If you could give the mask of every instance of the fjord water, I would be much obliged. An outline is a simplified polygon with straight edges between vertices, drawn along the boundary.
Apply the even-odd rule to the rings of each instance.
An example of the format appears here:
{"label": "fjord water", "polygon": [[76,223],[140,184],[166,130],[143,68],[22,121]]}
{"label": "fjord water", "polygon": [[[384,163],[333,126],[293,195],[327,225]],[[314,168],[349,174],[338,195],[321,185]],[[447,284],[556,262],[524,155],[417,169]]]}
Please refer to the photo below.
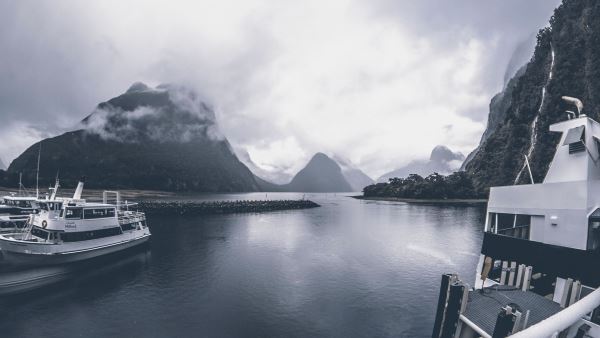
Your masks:
{"label": "fjord water", "polygon": [[[153,237],[149,245],[108,261],[96,262],[69,274],[51,286],[42,286],[34,291],[0,298],[0,337],[331,337],[430,337],[434,317],[441,273],[456,272],[472,283],[481,242],[484,211],[483,206],[441,206],[358,200],[338,194],[307,194],[306,198],[321,204],[321,208],[254,214],[164,217],[149,217]],[[184,198],[218,199],[300,198],[302,194],[189,195]]]}

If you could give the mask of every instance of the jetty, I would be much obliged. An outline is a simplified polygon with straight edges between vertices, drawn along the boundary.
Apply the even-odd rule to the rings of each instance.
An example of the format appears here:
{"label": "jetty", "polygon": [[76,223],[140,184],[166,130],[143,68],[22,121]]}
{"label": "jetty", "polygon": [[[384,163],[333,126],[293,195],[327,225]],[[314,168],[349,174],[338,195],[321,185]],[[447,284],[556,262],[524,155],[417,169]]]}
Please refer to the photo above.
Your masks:
{"label": "jetty", "polygon": [[140,201],[138,207],[148,214],[157,215],[196,215],[219,214],[248,213],[258,213],[274,211],[293,210],[306,209],[320,207],[320,205],[312,201],[303,199],[301,200],[246,200],[224,201]]}

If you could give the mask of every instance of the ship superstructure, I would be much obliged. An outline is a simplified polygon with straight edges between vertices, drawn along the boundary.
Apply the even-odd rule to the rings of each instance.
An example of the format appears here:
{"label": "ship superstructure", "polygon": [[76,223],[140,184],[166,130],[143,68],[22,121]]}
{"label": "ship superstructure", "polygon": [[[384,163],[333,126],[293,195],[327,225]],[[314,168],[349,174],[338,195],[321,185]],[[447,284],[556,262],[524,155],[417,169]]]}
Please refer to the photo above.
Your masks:
{"label": "ship superstructure", "polygon": [[442,279],[433,337],[504,337],[513,335],[521,337],[600,337],[600,223],[600,124],[580,112],[583,104],[577,99],[565,98],[577,105],[577,113],[569,112],[570,119],[550,126],[550,131],[561,133],[561,138],[543,183],[497,187],[490,189],[481,253],[474,282],[470,285],[453,274],[444,275]]}

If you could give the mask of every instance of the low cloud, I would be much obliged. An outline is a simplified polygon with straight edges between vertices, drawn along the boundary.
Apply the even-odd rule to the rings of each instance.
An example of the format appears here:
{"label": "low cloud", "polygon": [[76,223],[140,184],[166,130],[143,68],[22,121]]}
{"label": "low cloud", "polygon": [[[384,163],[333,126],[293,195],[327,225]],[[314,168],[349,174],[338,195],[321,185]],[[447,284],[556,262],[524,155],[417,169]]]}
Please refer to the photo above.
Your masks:
{"label": "low cloud", "polygon": [[[107,139],[122,142],[140,142],[148,140],[160,142],[189,142],[197,138],[216,140],[224,140],[224,136],[217,128],[214,111],[200,99],[199,95],[184,86],[162,85],[155,89],[151,89],[142,84],[138,83],[132,86],[122,99],[128,105],[139,102],[134,110],[124,110],[121,106],[108,103],[102,104],[88,117],[81,124],[81,128]],[[153,105],[144,105],[143,96],[154,95]]]}

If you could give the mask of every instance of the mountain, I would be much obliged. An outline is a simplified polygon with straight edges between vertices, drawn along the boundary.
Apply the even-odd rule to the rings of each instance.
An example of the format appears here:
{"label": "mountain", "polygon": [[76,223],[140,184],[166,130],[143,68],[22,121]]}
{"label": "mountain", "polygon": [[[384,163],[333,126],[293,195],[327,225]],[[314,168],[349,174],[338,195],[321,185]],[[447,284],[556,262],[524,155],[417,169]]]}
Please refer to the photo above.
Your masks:
{"label": "mountain", "polygon": [[[266,182],[269,182],[275,185],[287,184],[291,180],[292,176],[284,171],[282,168],[274,168],[274,170],[268,170],[264,169],[255,163],[251,158],[248,152],[244,149],[236,149],[236,153],[240,161],[246,165],[255,176]],[[267,189],[266,191],[272,191]]]}
{"label": "mountain", "polygon": [[354,191],[352,187],[343,175],[341,167],[332,159],[322,153],[316,153],[311,159],[305,167],[298,172],[288,184],[280,186],[283,191],[298,192],[349,192]]}
{"label": "mountain", "polygon": [[517,73],[508,82],[503,91],[495,95],[490,102],[488,119],[486,128],[480,140],[479,146],[469,154],[461,166],[460,170],[464,170],[478,152],[481,146],[496,130],[504,121],[511,106],[513,93],[520,77],[525,73],[526,66],[522,66]]}
{"label": "mountain", "polygon": [[[525,73],[527,63],[530,59],[536,43],[535,36],[531,37],[519,43],[513,52],[506,69],[504,77],[504,85],[503,90],[492,98],[489,107],[489,111],[487,125],[485,130],[480,140],[479,145],[483,144],[487,139],[498,127],[504,120],[511,105],[512,99],[512,94],[520,77]],[[460,170],[464,170],[468,164],[479,150],[479,146],[470,153],[462,164]]]}
{"label": "mountain", "polygon": [[[523,167],[526,154],[530,161],[534,182],[541,182],[546,173],[561,135],[549,132],[549,126],[554,123],[566,120],[565,110],[573,108],[561,100],[561,96],[573,96],[581,99],[585,107],[583,113],[597,119],[600,106],[600,55],[600,2],[589,0],[564,0],[562,4],[556,9],[548,27],[540,30],[537,36],[537,43],[531,59],[522,72],[511,79],[513,87],[510,93],[505,91],[501,110],[505,116],[495,117],[499,122],[494,127],[488,124],[487,137],[482,139],[481,143],[465,167],[465,171],[472,174],[478,191],[486,191],[490,186],[507,185],[512,184]],[[498,111],[490,109],[490,118]],[[526,175],[521,175],[521,180],[529,179]]]}
{"label": "mountain", "polygon": [[361,170],[355,166],[348,160],[338,156],[334,156],[334,161],[336,161],[340,167],[343,175],[346,180],[351,186],[353,191],[361,192],[363,188],[374,183],[374,180],[366,174]]}
{"label": "mountain", "polygon": [[8,169],[9,173],[23,172],[25,181],[33,182],[38,154],[41,145],[40,182],[50,183],[58,173],[64,186],[74,185],[81,175],[89,177],[87,186],[93,188],[127,188],[177,191],[226,192],[256,191],[260,189],[250,170],[236,158],[228,142],[218,129],[213,110],[194,92],[184,87],[171,85],[161,85],[155,88],[151,88],[142,83],[135,83],[124,94],[99,104],[91,114],[81,121],[79,128],[56,137],[46,139],[33,145],[13,161]]}
{"label": "mountain", "polygon": [[7,168],[5,164],[0,157],[0,170],[5,170]]}
{"label": "mountain", "polygon": [[454,152],[447,147],[442,145],[437,145],[431,152],[429,160],[425,161],[420,160],[412,161],[405,166],[385,174],[378,178],[376,182],[384,183],[393,177],[404,178],[411,174],[417,174],[424,177],[436,172],[440,174],[448,174],[456,170],[460,165],[464,159],[464,155],[459,152]]}

